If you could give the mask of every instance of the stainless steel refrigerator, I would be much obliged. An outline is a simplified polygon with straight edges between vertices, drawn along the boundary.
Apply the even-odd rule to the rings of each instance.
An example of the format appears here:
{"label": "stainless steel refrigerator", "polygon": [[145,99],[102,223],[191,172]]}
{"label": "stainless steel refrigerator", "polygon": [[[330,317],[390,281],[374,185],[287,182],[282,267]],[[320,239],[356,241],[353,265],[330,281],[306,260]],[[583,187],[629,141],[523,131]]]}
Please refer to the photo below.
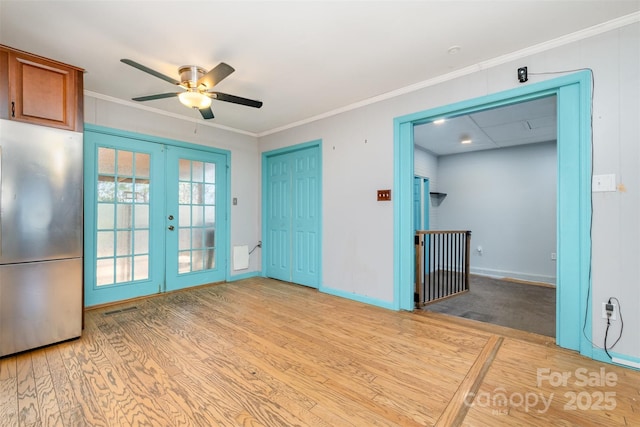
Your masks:
{"label": "stainless steel refrigerator", "polygon": [[83,216],[82,189],[83,141],[82,133],[0,119],[0,357],[73,338],[79,337],[82,331],[83,293]]}

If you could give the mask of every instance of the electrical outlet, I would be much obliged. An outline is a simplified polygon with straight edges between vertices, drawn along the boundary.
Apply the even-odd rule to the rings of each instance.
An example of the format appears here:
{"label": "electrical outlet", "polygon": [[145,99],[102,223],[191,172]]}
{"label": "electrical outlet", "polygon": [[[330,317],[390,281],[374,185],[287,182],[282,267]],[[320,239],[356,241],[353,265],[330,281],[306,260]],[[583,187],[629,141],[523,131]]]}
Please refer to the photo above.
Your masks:
{"label": "electrical outlet", "polygon": [[[610,317],[608,318],[613,321],[617,320],[617,305],[612,303],[611,305],[613,306],[613,310]],[[607,319],[608,317],[606,308],[608,303],[603,301],[602,306],[602,317],[603,319]]]}

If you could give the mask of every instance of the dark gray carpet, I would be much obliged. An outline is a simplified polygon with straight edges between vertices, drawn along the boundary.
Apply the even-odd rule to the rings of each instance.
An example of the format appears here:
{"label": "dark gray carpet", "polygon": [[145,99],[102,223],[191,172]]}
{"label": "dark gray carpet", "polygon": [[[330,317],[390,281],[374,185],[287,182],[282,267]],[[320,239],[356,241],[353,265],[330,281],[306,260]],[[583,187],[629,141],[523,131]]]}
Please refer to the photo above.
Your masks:
{"label": "dark gray carpet", "polygon": [[471,319],[552,337],[555,337],[556,317],[556,289],[554,288],[471,275],[469,292],[427,305],[424,310],[442,313]]}

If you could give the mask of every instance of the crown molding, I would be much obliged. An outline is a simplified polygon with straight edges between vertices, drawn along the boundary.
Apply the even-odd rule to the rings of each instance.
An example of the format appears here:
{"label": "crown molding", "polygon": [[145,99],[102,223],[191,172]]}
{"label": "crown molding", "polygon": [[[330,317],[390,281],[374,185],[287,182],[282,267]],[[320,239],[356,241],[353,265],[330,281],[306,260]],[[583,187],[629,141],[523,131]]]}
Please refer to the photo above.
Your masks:
{"label": "crown molding", "polygon": [[214,123],[207,122],[202,119],[198,119],[184,116],[179,114],[166,111],[140,104],[91,91],[85,90],[83,95],[125,106],[142,110],[165,116],[198,124],[240,134],[257,138],[258,134]]}
{"label": "crown molding", "polygon": [[640,11],[612,20],[554,39],[485,61],[430,79],[389,92],[318,115],[263,132],[258,133],[257,137],[262,137],[323,119],[395,97],[413,92],[483,70],[507,63],[555,48],[582,40],[635,23],[640,22]]}

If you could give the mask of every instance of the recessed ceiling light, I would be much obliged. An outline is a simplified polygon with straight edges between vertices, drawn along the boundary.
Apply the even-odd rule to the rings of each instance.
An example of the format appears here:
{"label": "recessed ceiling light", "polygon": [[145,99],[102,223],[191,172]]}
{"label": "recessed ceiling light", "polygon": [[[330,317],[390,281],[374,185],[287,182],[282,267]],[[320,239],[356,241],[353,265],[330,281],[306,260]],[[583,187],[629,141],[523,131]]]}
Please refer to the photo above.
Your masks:
{"label": "recessed ceiling light", "polygon": [[465,138],[460,141],[462,145],[463,144],[471,144],[472,142],[473,141],[469,138]]}
{"label": "recessed ceiling light", "polygon": [[461,49],[461,47],[456,45],[455,46],[451,46],[448,50],[448,53],[451,55],[457,54]]}
{"label": "recessed ceiling light", "polygon": [[437,119],[433,121],[434,124],[439,125],[444,123],[445,121],[445,119],[443,118],[439,118],[441,119]]}

